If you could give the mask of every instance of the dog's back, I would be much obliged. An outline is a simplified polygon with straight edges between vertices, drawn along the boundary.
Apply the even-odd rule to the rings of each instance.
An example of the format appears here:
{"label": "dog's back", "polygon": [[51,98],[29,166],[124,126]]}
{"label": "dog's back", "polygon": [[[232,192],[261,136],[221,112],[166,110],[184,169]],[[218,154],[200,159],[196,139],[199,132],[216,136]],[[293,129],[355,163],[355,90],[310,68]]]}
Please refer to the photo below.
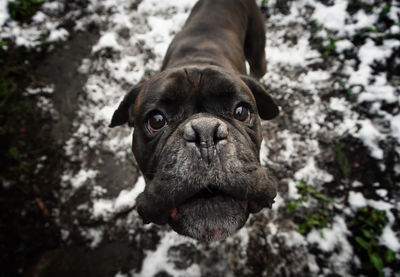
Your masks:
{"label": "dog's back", "polygon": [[172,67],[203,64],[220,66],[226,69],[242,74],[246,74],[245,59],[249,62],[252,76],[258,79],[264,75],[266,70],[265,54],[264,50],[265,46],[265,32],[264,19],[254,0],[200,0],[193,9],[181,32],[178,33],[170,45],[164,60],[161,70]]}

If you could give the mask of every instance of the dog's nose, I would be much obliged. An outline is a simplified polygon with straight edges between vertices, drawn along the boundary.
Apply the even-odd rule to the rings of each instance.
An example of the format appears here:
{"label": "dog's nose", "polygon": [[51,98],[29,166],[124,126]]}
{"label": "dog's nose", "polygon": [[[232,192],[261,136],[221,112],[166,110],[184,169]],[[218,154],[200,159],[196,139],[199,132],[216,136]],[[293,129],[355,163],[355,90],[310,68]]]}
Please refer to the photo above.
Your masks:
{"label": "dog's nose", "polygon": [[197,118],[190,121],[184,126],[184,132],[183,136],[186,141],[195,143],[199,149],[202,157],[207,163],[211,163],[214,157],[215,147],[218,142],[227,138],[228,134],[228,129],[226,124],[221,120],[217,118],[209,117],[200,117],[202,118]]}

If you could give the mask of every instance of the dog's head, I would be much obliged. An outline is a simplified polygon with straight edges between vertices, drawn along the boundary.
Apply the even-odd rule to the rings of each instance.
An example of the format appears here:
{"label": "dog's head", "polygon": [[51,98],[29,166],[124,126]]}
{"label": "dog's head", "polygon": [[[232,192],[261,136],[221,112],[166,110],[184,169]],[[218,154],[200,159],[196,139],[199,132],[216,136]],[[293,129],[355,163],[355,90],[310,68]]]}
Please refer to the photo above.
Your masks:
{"label": "dog's head", "polygon": [[250,213],[257,212],[264,207],[270,207],[276,194],[276,184],[266,170],[259,164],[259,150],[262,139],[260,119],[273,119],[278,113],[278,108],[270,96],[258,82],[248,77],[222,71],[215,67],[188,67],[186,68],[170,69],[160,73],[148,81],[140,84],[127,94],[114,114],[110,126],[116,126],[128,122],[130,126],[134,126],[133,143],[133,152],[146,180],[146,189],[137,199],[137,208],[140,215],[146,223],[169,224],[177,232],[200,240],[211,241],[225,238],[244,225]]}

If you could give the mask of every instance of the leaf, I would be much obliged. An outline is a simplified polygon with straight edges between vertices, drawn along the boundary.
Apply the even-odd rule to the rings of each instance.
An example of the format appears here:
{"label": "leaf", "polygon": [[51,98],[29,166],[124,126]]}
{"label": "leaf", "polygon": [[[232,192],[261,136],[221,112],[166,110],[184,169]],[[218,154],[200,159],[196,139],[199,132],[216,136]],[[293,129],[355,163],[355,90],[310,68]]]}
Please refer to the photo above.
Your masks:
{"label": "leaf", "polygon": [[362,238],[358,236],[356,236],[355,239],[358,244],[363,248],[367,250],[369,252],[371,249],[371,245],[366,241]]}
{"label": "leaf", "polygon": [[315,196],[315,198],[322,200],[329,203],[333,202],[333,200],[325,195],[320,193],[317,193],[313,196]]}
{"label": "leaf", "polygon": [[392,263],[394,261],[395,257],[394,253],[392,252],[394,251],[388,250],[387,250],[385,254],[385,261],[388,263]]}
{"label": "leaf", "polygon": [[365,237],[369,239],[374,237],[373,236],[368,230],[364,229],[363,228],[362,232],[364,236]]}
{"label": "leaf", "polygon": [[20,159],[20,154],[17,148],[15,147],[11,147],[9,150],[9,154],[14,160],[19,161]]}
{"label": "leaf", "polygon": [[370,260],[379,273],[382,273],[383,265],[382,259],[380,257],[377,253],[370,253],[369,256]]}
{"label": "leaf", "polygon": [[315,194],[318,193],[315,189],[310,187],[306,187],[306,189],[307,193],[311,194]]}
{"label": "leaf", "polygon": [[306,187],[307,187],[305,183],[301,181],[297,186],[298,189],[306,189]]}
{"label": "leaf", "polygon": [[286,204],[286,208],[288,212],[293,213],[296,209],[298,204],[297,201],[291,201]]}

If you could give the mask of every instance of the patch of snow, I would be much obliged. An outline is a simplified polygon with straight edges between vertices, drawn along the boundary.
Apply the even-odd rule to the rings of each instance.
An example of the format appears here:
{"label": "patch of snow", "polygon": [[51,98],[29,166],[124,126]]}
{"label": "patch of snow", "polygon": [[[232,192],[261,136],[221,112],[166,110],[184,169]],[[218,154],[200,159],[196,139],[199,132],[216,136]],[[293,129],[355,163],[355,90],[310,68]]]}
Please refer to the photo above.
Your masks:
{"label": "patch of snow", "polygon": [[89,247],[92,249],[96,248],[101,242],[103,238],[104,230],[102,227],[97,227],[99,228],[95,228],[81,229],[81,235],[89,241]]}
{"label": "patch of snow", "polygon": [[262,166],[266,166],[268,158],[269,150],[266,145],[264,138],[261,143],[260,151],[259,156],[260,162]]}
{"label": "patch of snow", "polygon": [[5,189],[9,189],[12,185],[13,184],[9,181],[2,178],[0,180],[3,188]]}
{"label": "patch of snow", "polygon": [[358,209],[367,205],[367,201],[363,195],[363,193],[350,191],[349,193],[348,200],[349,203],[352,209],[355,211]]}
{"label": "patch of snow", "polygon": [[370,151],[371,156],[374,158],[378,159],[382,159],[383,157],[383,151],[379,146],[379,142],[385,138],[385,136],[380,132],[376,129],[370,120],[359,120],[358,123],[362,126],[359,130],[354,136],[360,139],[363,143]]}
{"label": "patch of snow", "polygon": [[181,276],[194,277],[201,276],[200,267],[196,264],[192,264],[189,268],[182,270],[176,269],[173,263],[169,262],[168,253],[169,248],[185,242],[192,241],[192,240],[183,237],[174,232],[169,232],[164,235],[159,244],[154,252],[150,251],[146,252],[146,257],[143,262],[141,272],[137,274],[133,273],[133,276],[138,277],[144,277],[153,276],[160,271],[165,271],[169,274],[173,276]]}
{"label": "patch of snow", "polygon": [[337,41],[335,44],[336,47],[335,50],[337,53],[341,53],[346,50],[350,49],[354,47],[354,45],[351,41],[347,39],[342,39],[344,40]]}
{"label": "patch of snow", "polygon": [[315,255],[308,253],[307,256],[308,263],[308,267],[311,273],[315,274],[315,275],[320,271],[320,267],[319,267],[317,262],[316,259]]}
{"label": "patch of snow", "polygon": [[48,42],[52,42],[65,41],[69,37],[69,33],[66,29],[62,28],[58,28],[60,29],[55,29],[51,30],[51,31],[47,39]]}
{"label": "patch of snow", "polygon": [[330,262],[334,268],[336,273],[337,273],[341,276],[348,276],[349,272],[348,271],[347,263],[352,259],[353,255],[353,249],[349,242],[348,243],[347,237],[350,233],[347,228],[346,224],[343,218],[337,215],[333,220],[332,228],[325,228],[318,230],[314,229],[307,235],[307,239],[308,243],[313,243],[317,244],[319,248],[323,251],[327,253],[332,253],[329,259]]}
{"label": "patch of snow", "polygon": [[341,112],[345,112],[346,110],[350,109],[350,108],[347,101],[343,98],[331,97],[330,100],[329,107],[333,110]]}
{"label": "patch of snow", "polygon": [[3,0],[1,1],[0,2],[0,27],[9,19],[10,15],[9,16],[7,5],[8,7],[8,0]]}
{"label": "patch of snow", "polygon": [[291,179],[288,183],[288,199],[299,199],[301,196],[299,192],[298,193],[297,183],[292,180]]}
{"label": "patch of snow", "polygon": [[308,185],[313,185],[316,183],[327,183],[332,181],[333,180],[333,176],[324,170],[321,169],[317,167],[314,157],[310,157],[307,161],[306,165],[295,173],[294,176],[297,181],[302,181],[306,183]]}
{"label": "patch of snow", "polygon": [[392,229],[389,225],[386,225],[383,230],[383,232],[379,239],[379,243],[386,246],[386,247],[394,252],[398,252],[400,249],[400,244],[399,240],[396,236],[396,235]]}
{"label": "patch of snow", "polygon": [[69,238],[70,232],[70,231],[63,229],[60,230],[61,238],[64,242],[65,241]]}
{"label": "patch of snow", "polygon": [[69,183],[75,191],[81,187],[89,180],[93,179],[97,176],[98,172],[97,170],[90,169],[86,169],[82,168],[77,174],[73,175],[69,172],[64,174],[61,179],[65,183]]}
{"label": "patch of snow", "polygon": [[118,43],[116,34],[112,32],[108,32],[104,34],[103,34],[96,45],[92,47],[92,53],[98,52],[100,50],[108,48],[112,49],[116,51],[120,51],[122,48],[119,43]]}
{"label": "patch of snow", "polygon": [[47,85],[43,87],[30,87],[26,88],[26,93],[30,95],[35,95],[40,93],[51,94],[54,92],[54,85]]}
{"label": "patch of snow", "polygon": [[102,218],[105,220],[109,220],[112,216],[118,213],[129,210],[131,208],[135,205],[137,196],[144,191],[145,183],[143,176],[139,176],[138,180],[134,186],[131,190],[122,190],[119,194],[117,198],[113,200],[104,199],[100,199],[94,200],[93,207],[93,212],[92,214],[95,219]]}
{"label": "patch of snow", "polygon": [[284,232],[279,234],[279,235],[284,237],[285,239],[285,244],[290,248],[294,247],[307,245],[307,241],[305,237],[298,232],[296,231],[291,231],[287,232]]}
{"label": "patch of snow", "polygon": [[386,189],[377,189],[376,192],[379,196],[383,197],[383,198],[387,196],[388,192]]}
{"label": "patch of snow", "polygon": [[345,21],[347,13],[346,10],[349,1],[343,0],[335,0],[332,6],[325,6],[323,3],[311,1],[313,6],[316,8],[312,16],[312,18],[323,24],[326,28],[334,30],[345,30]]}

